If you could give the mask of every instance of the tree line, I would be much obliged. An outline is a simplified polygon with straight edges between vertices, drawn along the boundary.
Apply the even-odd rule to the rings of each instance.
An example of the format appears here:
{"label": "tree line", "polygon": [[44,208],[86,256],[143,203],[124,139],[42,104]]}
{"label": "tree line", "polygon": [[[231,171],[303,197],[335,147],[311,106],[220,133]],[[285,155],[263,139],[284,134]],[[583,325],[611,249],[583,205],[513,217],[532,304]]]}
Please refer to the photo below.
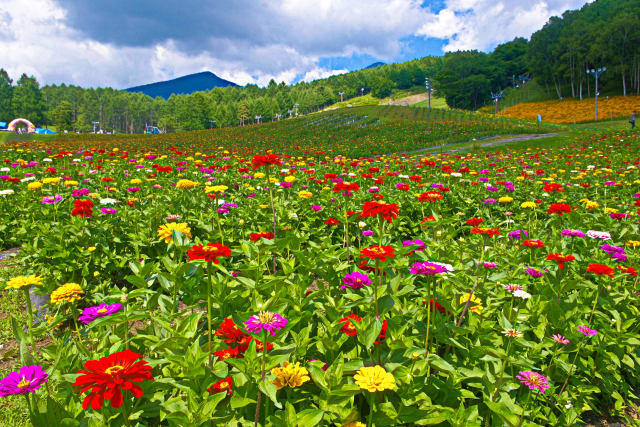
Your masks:
{"label": "tree line", "polygon": [[441,57],[429,57],[347,73],[313,81],[288,85],[271,80],[265,88],[250,84],[243,87],[226,87],[185,95],[172,95],[168,100],[107,88],[87,89],[72,85],[48,85],[40,87],[35,78],[24,74],[14,83],[4,70],[0,68],[0,122],[17,117],[26,118],[40,126],[53,125],[60,131],[65,130],[86,132],[96,127],[109,131],[132,133],[142,132],[147,124],[173,131],[202,129],[253,123],[258,116],[261,123],[316,111],[338,101],[369,93],[378,98],[388,97],[396,89],[424,87],[426,77],[430,77],[436,95],[444,97],[450,107],[474,110],[490,102],[492,93],[517,84],[522,76],[530,75],[546,88],[549,96],[568,97],[594,96],[595,88],[587,69],[604,67],[608,70],[601,76],[601,90],[619,94],[640,93],[640,0],[596,0],[579,10],[567,11],[560,17],[553,17],[528,40],[521,37],[500,45],[489,54],[473,50],[448,53]]}

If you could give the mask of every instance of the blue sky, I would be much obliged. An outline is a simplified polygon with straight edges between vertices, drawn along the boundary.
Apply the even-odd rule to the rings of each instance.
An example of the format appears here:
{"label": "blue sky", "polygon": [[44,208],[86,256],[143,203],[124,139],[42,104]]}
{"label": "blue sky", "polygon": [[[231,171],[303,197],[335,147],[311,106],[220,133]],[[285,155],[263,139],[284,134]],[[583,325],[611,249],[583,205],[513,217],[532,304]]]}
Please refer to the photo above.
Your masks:
{"label": "blue sky", "polygon": [[519,36],[528,37],[552,16],[584,6],[588,0],[180,0],[103,0],[96,2],[85,0],[3,0],[0,4],[0,51],[9,52],[0,59],[0,65],[16,80],[23,72],[34,76],[43,84],[74,84],[86,87],[109,86],[120,89],[202,71],[211,71],[223,78],[243,85],[249,83],[264,85],[271,79],[288,83],[319,78],[362,68],[374,62],[399,62],[431,55],[442,55],[448,51],[471,49],[490,51],[497,45]]}

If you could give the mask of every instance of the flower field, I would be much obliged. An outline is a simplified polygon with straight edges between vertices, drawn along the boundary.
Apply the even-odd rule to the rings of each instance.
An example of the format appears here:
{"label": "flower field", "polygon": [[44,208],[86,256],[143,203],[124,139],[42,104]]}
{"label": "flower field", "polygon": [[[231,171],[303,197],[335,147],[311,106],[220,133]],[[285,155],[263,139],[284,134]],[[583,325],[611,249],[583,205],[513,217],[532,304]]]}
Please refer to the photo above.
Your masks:
{"label": "flower field", "polygon": [[[538,102],[522,103],[506,108],[499,114],[504,117],[531,120],[536,120],[538,113],[544,122],[561,123],[565,124],[586,122],[595,121],[595,98],[589,98],[581,101],[576,99],[555,100]],[[628,118],[634,110],[638,111],[640,107],[640,96],[618,96],[609,98],[603,97],[598,97],[598,120],[610,120],[612,113],[614,118]]]}
{"label": "flower field", "polygon": [[[0,404],[24,404],[33,426],[190,426],[437,425],[464,426],[579,425],[586,411],[623,415],[639,385],[640,306],[637,268],[640,257],[640,139],[637,134],[587,135],[567,147],[519,149],[461,154],[383,154],[434,144],[447,135],[465,140],[485,134],[527,132],[535,128],[506,128],[505,124],[439,121],[434,124],[364,121],[361,127],[332,127],[329,114],[296,123],[142,138],[125,136],[0,145],[0,249],[20,247],[20,271],[2,282],[3,292],[22,293],[28,303],[26,323],[13,315],[16,354],[13,366],[0,375]],[[49,297],[41,309],[31,305],[29,290]]]}

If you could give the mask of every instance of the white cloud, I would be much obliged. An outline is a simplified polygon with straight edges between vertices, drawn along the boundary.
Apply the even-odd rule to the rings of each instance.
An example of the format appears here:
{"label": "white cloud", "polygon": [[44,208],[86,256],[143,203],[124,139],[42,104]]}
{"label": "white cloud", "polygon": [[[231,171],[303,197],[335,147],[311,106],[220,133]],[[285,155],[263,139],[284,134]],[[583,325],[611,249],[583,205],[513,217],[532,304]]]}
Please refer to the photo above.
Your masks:
{"label": "white cloud", "polygon": [[528,37],[543,26],[551,16],[560,16],[565,10],[578,8],[592,0],[447,0],[443,9],[437,13],[429,13],[423,25],[416,31],[416,35],[438,38],[448,40],[442,50],[450,51],[476,49],[487,51],[500,43],[509,41],[518,36]]}
{"label": "white cloud", "polygon": [[[121,88],[177,77],[185,74],[208,70],[223,78],[241,84],[254,83],[264,86],[271,79],[290,83],[300,75],[306,81],[346,72],[346,69],[334,70],[318,67],[319,58],[367,54],[387,62],[393,61],[402,51],[402,38],[413,35],[447,39],[446,50],[473,49],[487,50],[499,43],[521,36],[528,36],[543,25],[550,16],[584,4],[586,0],[447,0],[444,9],[436,13],[421,7],[421,0],[287,0],[255,2],[255,10],[237,7],[238,0],[218,0],[214,3],[186,0],[200,7],[183,7],[179,17],[186,27],[174,32],[166,21],[171,12],[167,7],[154,15],[161,5],[141,17],[135,13],[136,2],[128,9],[122,8],[123,18],[98,11],[89,20],[91,29],[75,27],[74,16],[84,8],[72,9],[72,0],[3,0],[0,9],[0,65],[16,80],[22,72],[35,75],[42,84],[63,83],[85,86],[109,86]],[[126,22],[130,23],[126,34],[136,34],[138,24],[157,32],[151,37],[124,43],[116,32]],[[217,22],[199,19],[197,15],[214,4]],[[92,3],[92,8],[101,8],[101,3]]]}

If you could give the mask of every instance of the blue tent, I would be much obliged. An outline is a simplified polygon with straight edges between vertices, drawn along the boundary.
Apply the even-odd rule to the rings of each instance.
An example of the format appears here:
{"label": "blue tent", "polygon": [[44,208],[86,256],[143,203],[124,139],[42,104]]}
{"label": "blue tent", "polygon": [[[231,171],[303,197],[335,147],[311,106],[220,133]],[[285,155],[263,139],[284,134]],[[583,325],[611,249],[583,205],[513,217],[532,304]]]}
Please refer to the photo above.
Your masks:
{"label": "blue tent", "polygon": [[49,129],[41,128],[36,128],[36,134],[55,134],[57,133]]}

